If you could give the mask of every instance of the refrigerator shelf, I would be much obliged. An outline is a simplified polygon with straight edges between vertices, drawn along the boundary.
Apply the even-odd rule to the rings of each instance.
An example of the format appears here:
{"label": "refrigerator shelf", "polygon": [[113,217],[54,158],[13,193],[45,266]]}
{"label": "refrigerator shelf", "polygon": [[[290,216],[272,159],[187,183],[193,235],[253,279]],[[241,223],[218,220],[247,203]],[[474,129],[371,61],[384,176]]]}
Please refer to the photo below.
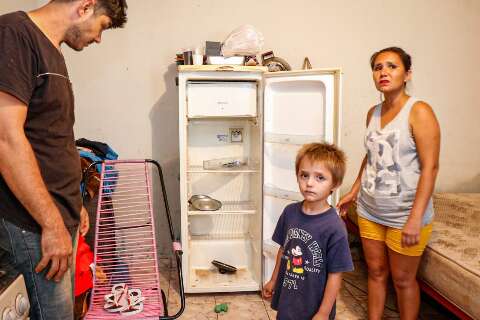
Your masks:
{"label": "refrigerator shelf", "polygon": [[239,267],[235,273],[231,274],[221,274],[217,268],[213,269],[201,268],[191,268],[192,292],[195,292],[195,288],[200,292],[221,292],[244,291],[255,291],[260,289],[260,284],[254,279],[250,269],[243,267]]}
{"label": "refrigerator shelf", "polygon": [[[249,234],[245,234],[243,238],[233,239],[216,239],[198,240],[199,238],[189,240],[190,260],[190,264],[188,270],[188,274],[191,292],[221,292],[244,291],[254,291],[260,289],[260,276],[258,273],[260,266],[252,251],[254,244]],[[213,260],[222,262],[237,268],[237,272],[230,274],[221,274],[218,269],[211,264]]]}
{"label": "refrigerator shelf", "polygon": [[259,173],[260,171],[259,167],[253,166],[241,166],[237,168],[224,169],[218,170],[206,170],[201,166],[189,166],[187,172],[188,173],[197,173],[201,174],[208,173],[228,173],[232,174],[243,173]]}
{"label": "refrigerator shelf", "polygon": [[190,121],[205,121],[226,120],[238,120],[240,119],[247,120],[251,121],[256,124],[258,116],[254,115],[229,115],[231,116],[226,115],[222,116],[204,115],[199,115],[195,116],[187,116],[187,120]]}
{"label": "refrigerator shelf", "polygon": [[267,143],[288,144],[293,145],[301,145],[314,142],[320,142],[325,140],[325,135],[304,135],[282,134],[269,132],[265,132],[264,137],[264,141]]}
{"label": "refrigerator shelf", "polygon": [[229,233],[223,233],[225,234],[220,234],[198,235],[194,235],[190,234],[190,239],[192,242],[195,241],[208,241],[212,240],[221,241],[227,241],[234,240],[232,241],[251,239],[251,236],[247,233],[239,233],[235,234]]}
{"label": "refrigerator shelf", "polygon": [[255,210],[235,211],[230,211],[232,212],[219,210],[217,211],[188,211],[188,215],[191,216],[213,215],[252,215],[256,213],[256,211]]}
{"label": "refrigerator shelf", "polygon": [[255,214],[257,210],[257,207],[254,202],[248,201],[226,201],[222,203],[221,209],[213,211],[209,211],[189,210],[188,215],[207,215],[238,214]]}
{"label": "refrigerator shelf", "polygon": [[296,192],[288,190],[281,189],[273,186],[271,185],[265,184],[264,187],[264,195],[291,201],[302,201],[303,197],[300,192]]}
{"label": "refrigerator shelf", "polygon": [[264,256],[268,256],[271,258],[276,259],[277,253],[278,253],[279,245],[271,240],[272,239],[268,239],[263,241],[263,254]]}

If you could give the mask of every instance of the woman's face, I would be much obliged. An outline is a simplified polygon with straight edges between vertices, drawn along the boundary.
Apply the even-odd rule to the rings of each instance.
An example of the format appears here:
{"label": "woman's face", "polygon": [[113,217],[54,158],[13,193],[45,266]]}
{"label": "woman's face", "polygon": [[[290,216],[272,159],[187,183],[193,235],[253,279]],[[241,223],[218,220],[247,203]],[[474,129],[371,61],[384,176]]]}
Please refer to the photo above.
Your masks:
{"label": "woman's face", "polygon": [[405,82],[410,80],[411,72],[406,70],[400,56],[396,53],[387,51],[379,54],[374,61],[373,72],[373,79],[377,90],[383,93],[389,93],[404,89]]}

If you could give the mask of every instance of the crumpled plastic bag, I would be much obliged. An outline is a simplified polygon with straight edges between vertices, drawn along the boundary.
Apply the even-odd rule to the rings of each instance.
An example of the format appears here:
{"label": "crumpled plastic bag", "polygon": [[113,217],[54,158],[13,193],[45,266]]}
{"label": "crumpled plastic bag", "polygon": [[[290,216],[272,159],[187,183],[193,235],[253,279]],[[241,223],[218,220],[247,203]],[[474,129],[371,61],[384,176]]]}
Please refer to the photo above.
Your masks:
{"label": "crumpled plastic bag", "polygon": [[231,32],[224,42],[222,48],[222,55],[226,57],[235,56],[248,56],[255,55],[261,51],[264,43],[264,39],[263,34],[259,32],[251,25],[242,25]]}

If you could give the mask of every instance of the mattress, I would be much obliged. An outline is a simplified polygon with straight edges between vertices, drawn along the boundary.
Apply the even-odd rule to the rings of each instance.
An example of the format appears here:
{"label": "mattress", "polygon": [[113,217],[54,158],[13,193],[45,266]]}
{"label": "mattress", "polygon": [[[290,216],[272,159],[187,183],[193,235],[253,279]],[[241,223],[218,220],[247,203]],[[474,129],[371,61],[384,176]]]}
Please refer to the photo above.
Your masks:
{"label": "mattress", "polygon": [[474,319],[480,319],[480,193],[461,194],[457,193],[441,193],[434,195],[434,201],[435,215],[432,236],[423,256],[419,271],[419,277],[435,290]]}

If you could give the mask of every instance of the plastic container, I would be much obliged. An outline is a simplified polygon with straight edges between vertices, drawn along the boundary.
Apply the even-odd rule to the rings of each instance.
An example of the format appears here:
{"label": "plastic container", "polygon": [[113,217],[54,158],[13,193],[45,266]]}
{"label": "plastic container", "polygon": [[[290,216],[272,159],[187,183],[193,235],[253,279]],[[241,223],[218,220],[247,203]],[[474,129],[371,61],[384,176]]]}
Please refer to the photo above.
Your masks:
{"label": "plastic container", "polygon": [[245,57],[243,56],[234,56],[230,57],[216,56],[208,56],[207,59],[207,64],[216,65],[243,65]]}
{"label": "plastic container", "polygon": [[247,165],[248,163],[248,158],[244,157],[228,157],[226,158],[221,158],[208,160],[204,160],[203,163],[203,168],[206,170],[225,170],[239,168]]}

